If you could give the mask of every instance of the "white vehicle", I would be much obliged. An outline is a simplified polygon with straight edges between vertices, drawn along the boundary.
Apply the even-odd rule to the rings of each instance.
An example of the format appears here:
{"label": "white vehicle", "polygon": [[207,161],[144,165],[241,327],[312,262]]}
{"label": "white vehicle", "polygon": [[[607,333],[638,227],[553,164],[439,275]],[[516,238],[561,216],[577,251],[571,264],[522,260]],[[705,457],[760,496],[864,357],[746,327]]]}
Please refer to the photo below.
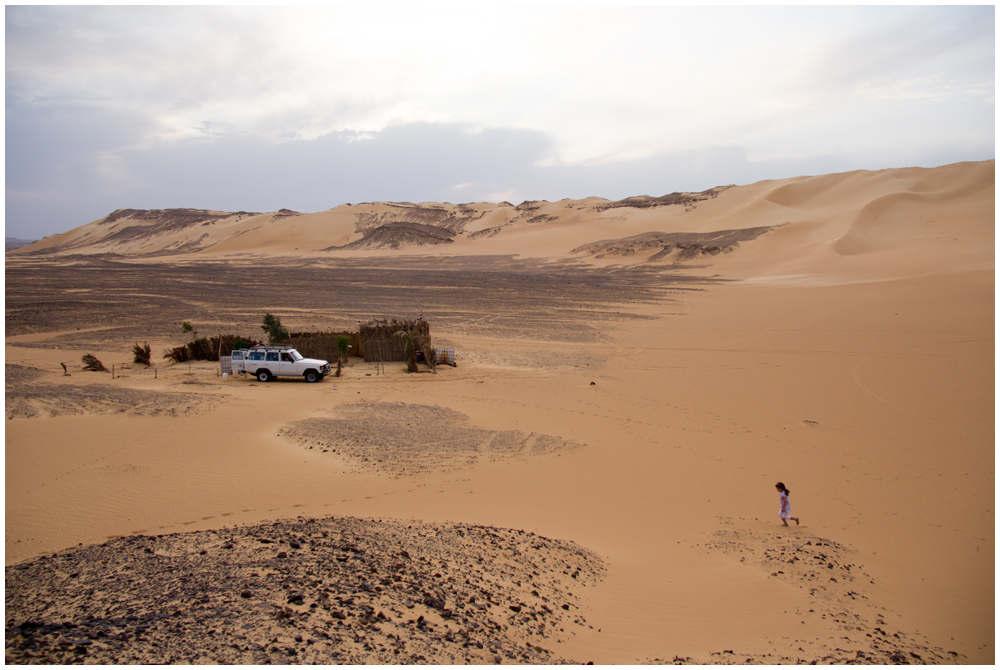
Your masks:
{"label": "white vehicle", "polygon": [[232,373],[251,374],[263,383],[278,377],[303,377],[308,384],[320,381],[331,369],[328,361],[303,357],[296,349],[285,346],[269,346],[259,345],[244,349],[233,350],[231,357],[231,369]]}

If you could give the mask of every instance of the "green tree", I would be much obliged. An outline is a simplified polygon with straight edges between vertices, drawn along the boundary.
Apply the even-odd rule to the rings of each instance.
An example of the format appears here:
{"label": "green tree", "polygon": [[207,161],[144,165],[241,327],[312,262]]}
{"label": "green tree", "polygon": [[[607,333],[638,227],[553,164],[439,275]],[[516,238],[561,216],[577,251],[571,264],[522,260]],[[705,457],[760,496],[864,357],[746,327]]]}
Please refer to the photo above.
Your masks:
{"label": "green tree", "polygon": [[348,354],[349,344],[349,338],[345,335],[340,335],[336,337],[336,344],[339,354],[341,360],[346,360]]}
{"label": "green tree", "polygon": [[282,326],[279,318],[268,313],[264,315],[262,330],[267,334],[270,344],[282,342],[289,338],[289,332]]}

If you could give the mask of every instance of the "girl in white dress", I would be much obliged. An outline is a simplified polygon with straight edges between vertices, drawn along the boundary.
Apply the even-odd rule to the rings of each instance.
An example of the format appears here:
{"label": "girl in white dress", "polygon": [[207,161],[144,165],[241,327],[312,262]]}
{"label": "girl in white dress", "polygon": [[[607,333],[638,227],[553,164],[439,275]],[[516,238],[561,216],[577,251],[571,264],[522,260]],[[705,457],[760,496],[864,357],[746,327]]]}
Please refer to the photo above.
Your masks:
{"label": "girl in white dress", "polygon": [[779,493],[779,499],[780,507],[779,516],[782,521],[782,525],[788,526],[787,521],[790,519],[795,521],[796,525],[799,525],[799,518],[791,516],[791,508],[789,498],[790,492],[781,481],[775,485]]}

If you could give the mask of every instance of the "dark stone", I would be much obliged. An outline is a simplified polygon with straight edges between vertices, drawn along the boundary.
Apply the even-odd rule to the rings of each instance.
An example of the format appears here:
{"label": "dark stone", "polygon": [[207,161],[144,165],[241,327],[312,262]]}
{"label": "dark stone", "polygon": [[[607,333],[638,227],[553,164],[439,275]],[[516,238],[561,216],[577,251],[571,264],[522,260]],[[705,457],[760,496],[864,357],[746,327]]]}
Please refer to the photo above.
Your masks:
{"label": "dark stone", "polygon": [[434,596],[427,594],[423,600],[423,604],[427,606],[432,608],[441,610],[445,609],[446,605],[445,601],[441,599]]}

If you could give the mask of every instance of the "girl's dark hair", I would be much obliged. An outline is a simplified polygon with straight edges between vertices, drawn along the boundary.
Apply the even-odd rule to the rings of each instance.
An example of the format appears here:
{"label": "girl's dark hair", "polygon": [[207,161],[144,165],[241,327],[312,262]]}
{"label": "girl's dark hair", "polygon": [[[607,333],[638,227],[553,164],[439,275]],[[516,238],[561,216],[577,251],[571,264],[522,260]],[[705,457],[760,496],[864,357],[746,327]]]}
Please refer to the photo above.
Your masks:
{"label": "girl's dark hair", "polygon": [[790,495],[790,490],[788,490],[782,482],[779,482],[775,485],[782,489],[782,491],[788,495]]}

